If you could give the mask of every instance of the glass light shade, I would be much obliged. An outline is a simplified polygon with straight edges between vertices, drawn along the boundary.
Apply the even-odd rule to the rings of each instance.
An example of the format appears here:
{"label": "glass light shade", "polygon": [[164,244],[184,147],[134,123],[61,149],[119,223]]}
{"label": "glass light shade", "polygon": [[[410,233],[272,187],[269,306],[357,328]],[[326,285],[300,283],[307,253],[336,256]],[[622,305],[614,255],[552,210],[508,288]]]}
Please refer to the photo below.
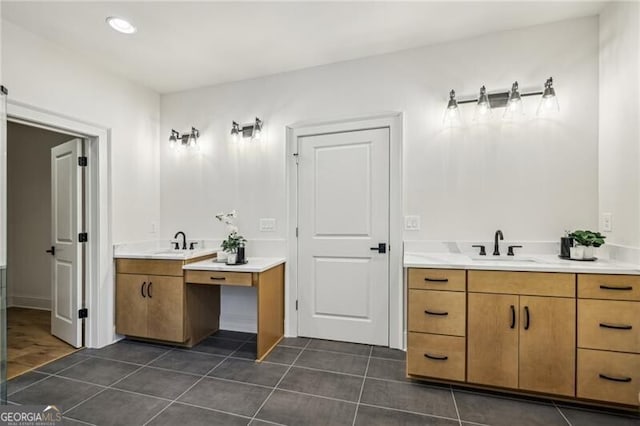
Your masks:
{"label": "glass light shade", "polygon": [[489,99],[486,90],[485,86],[482,86],[480,91],[476,105],[474,116],[474,121],[482,121],[488,119],[491,115],[491,107]]}
{"label": "glass light shade", "polygon": [[458,125],[461,123],[461,119],[457,101],[455,98],[455,91],[451,90],[449,94],[450,98],[444,113],[443,124],[450,127]]}
{"label": "glass light shade", "polygon": [[503,117],[506,119],[516,119],[524,115],[523,107],[523,103],[518,88],[518,83],[517,81],[513,83],[511,91],[509,92],[509,96]]}
{"label": "glass light shade", "polygon": [[178,139],[175,131],[173,129],[170,137],[169,140],[171,149],[176,149],[178,145]]}
{"label": "glass light shade", "polygon": [[546,82],[544,91],[537,109],[537,115],[542,116],[547,115],[551,115],[555,114],[559,112],[559,105],[554,87],[553,86],[553,79],[550,77]]}

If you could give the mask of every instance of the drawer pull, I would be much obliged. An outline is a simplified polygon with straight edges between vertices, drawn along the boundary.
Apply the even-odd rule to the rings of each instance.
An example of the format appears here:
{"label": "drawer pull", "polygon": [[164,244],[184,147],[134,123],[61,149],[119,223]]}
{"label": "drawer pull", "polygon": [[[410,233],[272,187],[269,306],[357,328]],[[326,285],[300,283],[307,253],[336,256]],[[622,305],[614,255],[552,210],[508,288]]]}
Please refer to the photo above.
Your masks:
{"label": "drawer pull", "polygon": [[604,290],[614,290],[625,291],[629,291],[633,290],[633,287],[631,286],[616,286],[600,285],[599,287]]}
{"label": "drawer pull", "polygon": [[226,280],[226,277],[212,277],[214,276],[210,277],[211,280],[215,280],[220,281]]}
{"label": "drawer pull", "polygon": [[443,356],[431,355],[427,353],[425,353],[424,356],[429,359],[441,361],[445,361],[448,360],[448,356]]}
{"label": "drawer pull", "polygon": [[603,328],[615,329],[624,330],[630,330],[632,329],[632,325],[618,325],[614,324],[600,323],[599,326]]}
{"label": "drawer pull", "polygon": [[602,374],[599,374],[599,377],[602,379],[618,382],[628,383],[632,381],[632,378],[630,377],[613,377]]}
{"label": "drawer pull", "polygon": [[424,281],[429,282],[433,282],[444,283],[448,282],[448,279],[446,278],[430,278],[426,277],[425,279],[424,277]]}
{"label": "drawer pull", "polygon": [[141,286],[141,293],[142,297],[146,297],[145,292],[144,294],[144,290],[146,283],[147,282],[143,282]]}
{"label": "drawer pull", "polygon": [[425,310],[424,313],[429,315],[440,316],[447,316],[448,314],[448,312],[440,312]]}
{"label": "drawer pull", "polygon": [[524,329],[527,330],[530,328],[530,315],[528,306],[526,306],[524,307],[525,317],[525,322]]}

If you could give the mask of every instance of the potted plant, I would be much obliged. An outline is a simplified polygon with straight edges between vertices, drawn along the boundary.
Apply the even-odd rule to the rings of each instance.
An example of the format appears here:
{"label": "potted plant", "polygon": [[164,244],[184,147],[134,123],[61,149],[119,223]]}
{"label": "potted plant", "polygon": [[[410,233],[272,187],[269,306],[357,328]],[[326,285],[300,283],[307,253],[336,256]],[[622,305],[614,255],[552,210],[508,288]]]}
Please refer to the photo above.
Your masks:
{"label": "potted plant", "polygon": [[577,230],[568,235],[574,240],[577,245],[571,256],[572,258],[583,259],[594,259],[594,247],[599,247],[605,243],[604,239],[607,238],[598,232],[586,230]]}
{"label": "potted plant", "polygon": [[[247,240],[242,236],[238,234],[238,227],[233,222],[237,215],[237,211],[233,210],[228,213],[220,213],[216,215],[217,219],[225,224],[229,233],[226,239],[222,242],[221,246],[226,254],[226,264],[236,264],[236,258],[239,248],[244,247]],[[219,254],[217,259],[221,260],[223,257]]]}

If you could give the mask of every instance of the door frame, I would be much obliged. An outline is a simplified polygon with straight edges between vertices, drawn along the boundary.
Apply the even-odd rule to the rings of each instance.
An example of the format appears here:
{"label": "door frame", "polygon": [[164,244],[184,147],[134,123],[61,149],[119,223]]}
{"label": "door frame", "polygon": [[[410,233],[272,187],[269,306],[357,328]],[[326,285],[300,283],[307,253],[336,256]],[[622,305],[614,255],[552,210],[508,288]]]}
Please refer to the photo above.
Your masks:
{"label": "door frame", "polygon": [[390,164],[389,235],[389,344],[391,348],[404,349],[404,313],[402,217],[402,166],[403,112],[385,112],[376,114],[327,120],[299,122],[286,126],[286,179],[288,188],[287,199],[287,242],[288,264],[286,275],[285,300],[285,336],[298,336],[298,313],[296,307],[298,296],[298,241],[296,233],[298,222],[298,171],[296,163],[297,145],[298,138],[306,136],[381,128],[390,128],[390,147],[389,158]]}
{"label": "door frame", "polygon": [[111,209],[111,188],[109,183],[111,178],[110,147],[110,130],[106,127],[59,114],[13,100],[9,98],[7,102],[7,121],[13,122],[60,132],[85,139],[85,155],[89,159],[86,173],[85,196],[85,224],[89,237],[85,249],[84,287],[85,305],[89,312],[84,325],[84,347],[97,348],[110,344],[115,340],[114,297],[115,292],[114,285],[112,250]]}

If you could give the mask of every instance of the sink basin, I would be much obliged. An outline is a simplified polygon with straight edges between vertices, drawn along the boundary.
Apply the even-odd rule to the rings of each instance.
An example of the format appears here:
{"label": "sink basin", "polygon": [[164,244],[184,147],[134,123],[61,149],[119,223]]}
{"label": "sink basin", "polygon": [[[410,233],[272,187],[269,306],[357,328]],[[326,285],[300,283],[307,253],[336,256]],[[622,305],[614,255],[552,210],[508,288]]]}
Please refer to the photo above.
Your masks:
{"label": "sink basin", "polygon": [[506,262],[516,262],[533,263],[538,262],[534,259],[530,258],[526,258],[514,256],[474,256],[470,258],[474,261],[483,261]]}
{"label": "sink basin", "polygon": [[153,252],[153,254],[170,254],[181,255],[188,252],[186,251],[188,250],[183,250],[167,249],[163,249],[165,250],[161,250]]}

